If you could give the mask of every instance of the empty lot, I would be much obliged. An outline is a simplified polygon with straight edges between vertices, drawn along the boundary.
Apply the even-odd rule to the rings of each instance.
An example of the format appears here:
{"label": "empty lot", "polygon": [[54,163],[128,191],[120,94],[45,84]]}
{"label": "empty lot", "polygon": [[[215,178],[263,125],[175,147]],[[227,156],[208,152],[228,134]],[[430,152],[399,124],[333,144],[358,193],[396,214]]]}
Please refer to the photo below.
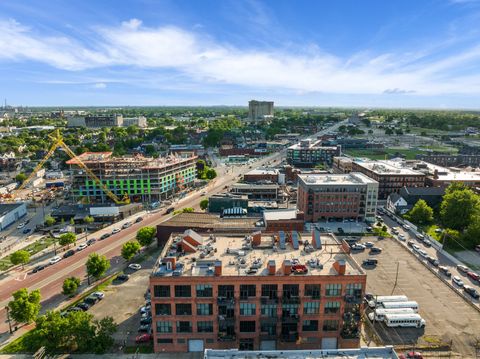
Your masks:
{"label": "empty lot", "polygon": [[[376,327],[386,344],[411,344],[413,340],[422,345],[432,337],[437,337],[446,342],[453,341],[453,350],[460,353],[465,358],[474,357],[474,347],[476,340],[480,338],[480,313],[469,305],[457,294],[432,273],[406,249],[394,240],[388,239],[376,242],[376,239],[368,238],[361,241],[374,241],[376,246],[383,248],[383,252],[375,257],[380,261],[376,269],[367,269],[367,292],[379,295],[403,294],[418,302],[420,307],[419,314],[426,320],[427,324],[425,330],[415,329],[394,329],[382,330],[381,326]],[[352,254],[359,263],[369,256],[367,251]],[[397,262],[399,267],[397,284],[394,289],[397,268]]]}

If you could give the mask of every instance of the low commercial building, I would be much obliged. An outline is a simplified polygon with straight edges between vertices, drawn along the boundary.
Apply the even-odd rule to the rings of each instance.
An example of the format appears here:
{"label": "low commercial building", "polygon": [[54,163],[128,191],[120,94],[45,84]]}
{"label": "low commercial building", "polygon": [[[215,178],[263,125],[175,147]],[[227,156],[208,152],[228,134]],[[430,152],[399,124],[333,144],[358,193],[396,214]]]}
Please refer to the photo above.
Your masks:
{"label": "low commercial building", "polygon": [[291,146],[287,150],[287,163],[299,167],[312,167],[321,164],[330,167],[333,163],[333,157],[341,155],[341,146],[322,146],[322,141],[313,142],[312,140],[309,139],[303,140],[296,144]]}
{"label": "low commercial building", "polygon": [[299,211],[295,208],[291,209],[285,209],[267,210],[263,211],[263,218],[266,229],[264,230],[267,232],[274,232],[283,231],[287,232],[292,231],[298,231],[302,232],[304,229],[304,213]]}
{"label": "low commercial building", "polygon": [[463,154],[454,154],[456,155],[441,153],[430,153],[426,154],[417,154],[416,159],[431,163],[436,165],[448,167],[480,167],[480,154],[469,154],[471,155]]}
{"label": "low commercial building", "polygon": [[425,174],[409,167],[405,166],[403,162],[384,160],[379,160],[377,161],[353,161],[352,166],[352,172],[359,172],[364,174],[374,180],[378,182],[378,198],[383,200],[388,198],[391,193],[398,193],[402,187],[425,187]]}
{"label": "low commercial building", "polygon": [[202,235],[192,230],[187,230],[180,234],[172,234],[149,276],[153,319],[152,326],[155,352],[189,352],[202,351],[206,348],[221,349],[259,350],[318,349],[357,348],[360,343],[361,316],[366,283],[366,273],[345,250],[349,247],[339,242],[333,235],[316,233],[280,232],[276,235],[263,235],[259,232],[248,231],[236,236],[231,234],[224,236],[213,234]]}
{"label": "low commercial building", "polygon": [[237,195],[229,193],[219,193],[221,194],[216,194],[209,197],[208,212],[211,213],[222,213],[225,209],[238,208],[248,209],[248,202],[249,204],[248,196],[244,195]]}
{"label": "low commercial building", "polygon": [[0,230],[4,230],[11,225],[27,214],[27,210],[25,202],[18,203],[4,204],[0,204]]}
{"label": "low commercial building", "polygon": [[250,171],[245,174],[244,173],[244,178],[243,178],[245,182],[264,182],[268,181],[274,183],[279,183],[279,179],[280,175],[279,170],[275,169],[259,168],[261,169],[255,169]]}
{"label": "low commercial building", "polygon": [[333,171],[336,173],[348,173],[352,172],[353,160],[353,159],[349,157],[339,156],[338,156],[333,158]]}
{"label": "low commercial building", "polygon": [[353,172],[349,174],[343,174],[299,175],[297,201],[297,209],[301,211],[305,214],[305,220],[315,222],[332,218],[363,220],[374,220],[376,211],[379,183],[363,174]]}
{"label": "low commercial building", "polygon": [[280,186],[277,184],[263,184],[241,183],[236,183],[231,186],[231,192],[234,194],[243,195],[247,195],[248,199],[255,200],[280,200],[284,193],[280,190]]}

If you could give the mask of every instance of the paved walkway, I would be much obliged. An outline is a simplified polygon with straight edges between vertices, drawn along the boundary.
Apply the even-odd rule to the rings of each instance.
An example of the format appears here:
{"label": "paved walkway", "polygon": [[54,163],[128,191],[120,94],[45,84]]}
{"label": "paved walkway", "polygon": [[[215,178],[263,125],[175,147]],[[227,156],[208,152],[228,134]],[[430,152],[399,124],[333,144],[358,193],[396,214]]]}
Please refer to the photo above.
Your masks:
{"label": "paved walkway", "polygon": [[[159,358],[164,359],[199,359],[203,358],[203,351],[198,353],[169,353],[147,354],[106,354],[102,355],[86,354],[82,354],[60,355],[55,358],[57,359],[88,359],[92,358],[111,359],[155,359]],[[23,355],[18,354],[14,355],[0,355],[0,359],[31,359],[33,355]]]}

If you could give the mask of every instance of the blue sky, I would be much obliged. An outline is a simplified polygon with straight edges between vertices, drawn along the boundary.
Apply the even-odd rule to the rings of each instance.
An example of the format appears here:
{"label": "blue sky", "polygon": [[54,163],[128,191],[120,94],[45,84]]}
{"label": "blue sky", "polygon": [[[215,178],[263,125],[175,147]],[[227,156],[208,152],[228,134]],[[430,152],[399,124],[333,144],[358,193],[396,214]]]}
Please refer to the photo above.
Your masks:
{"label": "blue sky", "polygon": [[249,99],[269,99],[281,106],[348,106],[381,107],[480,108],[480,0],[365,0],[361,1],[275,0],[269,1],[243,0],[171,0],[114,1],[2,0],[0,4],[0,98],[7,98],[8,103],[19,105],[246,105]]}

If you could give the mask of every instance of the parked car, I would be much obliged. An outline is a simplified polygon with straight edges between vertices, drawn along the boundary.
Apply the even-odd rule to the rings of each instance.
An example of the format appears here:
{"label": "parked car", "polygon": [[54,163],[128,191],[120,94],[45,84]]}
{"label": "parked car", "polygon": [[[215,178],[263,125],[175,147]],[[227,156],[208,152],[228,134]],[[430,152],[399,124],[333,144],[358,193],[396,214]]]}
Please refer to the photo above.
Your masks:
{"label": "parked car", "polygon": [[338,233],[342,234],[345,233],[343,229],[344,228],[338,227],[337,229]]}
{"label": "parked car", "polygon": [[466,285],[465,284],[463,288],[466,293],[467,293],[475,299],[479,299],[480,297],[480,296],[477,290],[474,288],[470,286]]}
{"label": "parked car", "polygon": [[100,240],[103,240],[111,236],[111,235],[110,233],[107,233],[103,234],[100,238]]}
{"label": "parked car", "polygon": [[365,250],[366,247],[362,244],[359,244],[355,243],[350,246],[351,250]]}
{"label": "parked car", "polygon": [[89,239],[86,243],[88,247],[89,246],[95,243],[96,241],[96,239],[94,238]]}
{"label": "parked car", "polygon": [[392,227],[392,233],[397,234],[399,234],[399,230],[398,227]]}
{"label": "parked car", "polygon": [[427,258],[428,254],[428,253],[423,250],[419,249],[421,250],[418,250],[418,254],[419,253],[421,257],[426,258]]}
{"label": "parked car", "polygon": [[126,222],[122,225],[122,229],[126,229],[130,227],[132,224],[131,222]]}
{"label": "parked car", "polygon": [[426,258],[429,263],[436,267],[438,267],[439,263],[439,262],[435,257],[431,256],[427,256],[427,258]]}
{"label": "parked car", "polygon": [[464,285],[463,281],[457,276],[453,276],[452,278],[452,282],[459,287],[463,287]]}
{"label": "parked car", "polygon": [[65,252],[63,256],[63,258],[67,258],[72,256],[76,253],[75,252],[74,250],[69,250]]}
{"label": "parked car", "polygon": [[37,273],[37,272],[42,270],[46,268],[46,266],[42,264],[40,265],[39,265],[33,268],[32,273]]}
{"label": "parked car", "polygon": [[466,273],[470,271],[471,270],[467,267],[463,265],[457,265],[457,267],[456,267],[458,271],[459,271],[466,274]]}
{"label": "parked car", "polygon": [[135,223],[139,223],[139,222],[143,221],[143,217],[137,217],[135,221]]}
{"label": "parked car", "polygon": [[140,308],[140,313],[143,314],[151,311],[151,306],[144,306]]}
{"label": "parked car", "polygon": [[372,248],[374,245],[374,243],[372,242],[365,242],[364,244],[366,248]]}
{"label": "parked car", "polygon": [[136,336],[135,342],[138,344],[143,343],[147,343],[153,340],[153,338],[152,334],[146,333]]}
{"label": "parked car", "polygon": [[111,234],[115,234],[120,232],[121,230],[118,228],[114,228],[111,233]]}
{"label": "parked car", "polygon": [[79,245],[76,250],[79,251],[81,251],[89,246],[88,245],[87,243],[83,243]]}
{"label": "parked car", "polygon": [[87,305],[92,306],[98,302],[100,300],[96,297],[91,295],[89,296],[88,297],[84,299],[84,303],[89,304]]}
{"label": "parked car", "polygon": [[78,309],[79,308],[83,311],[87,311],[90,307],[90,305],[84,302],[81,302],[83,303],[77,304]]}
{"label": "parked car", "polygon": [[370,226],[366,227],[366,229],[367,232],[372,232],[373,230],[374,229]]}
{"label": "parked car", "polygon": [[417,245],[415,244],[411,244],[413,245],[411,246],[414,252],[418,252],[420,249],[421,248]]}
{"label": "parked car", "polygon": [[406,236],[403,234],[399,234],[398,237],[399,240],[404,241],[406,240]]}
{"label": "parked car", "polygon": [[378,254],[382,252],[382,248],[377,247],[373,247],[371,248],[369,253],[372,254]]}
{"label": "parked car", "polygon": [[151,329],[151,325],[140,325],[139,329],[138,327],[138,332],[145,333],[150,333]]}
{"label": "parked car", "polygon": [[61,260],[60,256],[55,256],[53,257],[49,260],[49,264],[52,265],[57,263]]}
{"label": "parked car", "polygon": [[129,275],[125,274],[120,274],[116,277],[116,281],[120,282],[124,282],[128,281],[129,277]]}
{"label": "parked car", "polygon": [[472,271],[468,271],[467,274],[467,276],[471,278],[473,280],[478,282],[479,280],[480,282],[480,275],[479,275],[476,273]]}
{"label": "parked car", "polygon": [[152,323],[152,318],[150,317],[146,317],[148,318],[141,318],[140,323],[142,325],[148,325]]}
{"label": "parked car", "polygon": [[407,244],[408,246],[413,248],[414,245],[417,245],[412,241],[408,241]]}
{"label": "parked car", "polygon": [[439,266],[438,269],[439,267],[439,272],[443,273],[445,276],[450,277],[451,277],[451,273],[449,269],[447,268],[449,267],[443,266]]}
{"label": "parked car", "polygon": [[92,293],[91,295],[99,299],[100,300],[102,300],[105,296],[105,294],[103,292],[99,291]]}
{"label": "parked car", "polygon": [[[173,212],[175,209],[174,207],[170,207],[166,210],[165,214],[169,214]],[[228,189],[228,186],[227,187]]]}
{"label": "parked car", "polygon": [[362,264],[365,266],[376,266],[378,264],[378,260],[373,258],[370,258],[363,260]]}
{"label": "parked car", "polygon": [[[413,359],[423,359],[423,357],[421,353],[419,352],[412,351],[407,353],[406,354],[406,358]],[[399,358],[401,358],[400,356]],[[405,359],[405,356],[404,357]]]}
{"label": "parked car", "polygon": [[27,234],[31,232],[31,229],[29,228],[25,228],[22,232],[23,234]]}
{"label": "parked car", "polygon": [[425,237],[423,234],[417,233],[416,236],[416,238],[422,241],[426,238]]}
{"label": "parked car", "polygon": [[407,229],[407,231],[411,229],[411,227],[409,225],[405,224],[402,225],[402,226],[406,231]]}
{"label": "parked car", "polygon": [[71,307],[67,309],[67,313],[70,312],[79,312],[84,310],[77,306],[73,306],[75,307]]}
{"label": "parked car", "polygon": [[428,239],[424,239],[423,242],[424,246],[429,248],[430,247],[432,246],[429,240]]}
{"label": "parked car", "polygon": [[25,227],[26,223],[22,222],[23,223],[18,224],[16,228],[19,229],[23,229],[21,228]]}
{"label": "parked car", "polygon": [[139,270],[141,269],[141,265],[136,263],[133,263],[129,265],[128,264],[128,268],[134,270]]}

